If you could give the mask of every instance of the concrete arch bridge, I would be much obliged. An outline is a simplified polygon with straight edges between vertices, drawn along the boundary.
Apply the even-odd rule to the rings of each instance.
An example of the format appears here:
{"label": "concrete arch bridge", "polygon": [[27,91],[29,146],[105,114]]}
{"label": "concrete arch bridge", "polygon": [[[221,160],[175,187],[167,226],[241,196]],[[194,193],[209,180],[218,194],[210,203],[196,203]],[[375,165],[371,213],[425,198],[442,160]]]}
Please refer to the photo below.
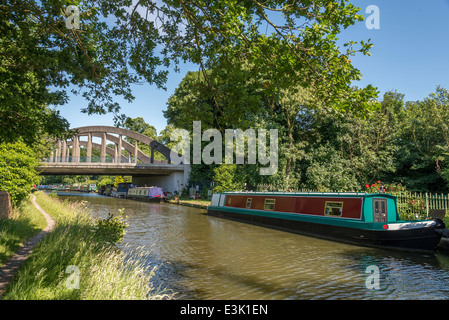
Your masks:
{"label": "concrete arch bridge", "polygon": [[[73,135],[70,139],[55,140],[55,147],[50,158],[44,159],[38,169],[41,175],[125,175],[133,177],[133,183],[142,186],[156,185],[162,187],[167,191],[173,192],[180,187],[187,185],[190,168],[189,164],[173,164],[170,159],[171,151],[168,147],[149,137],[134,131],[110,126],[86,126],[72,129]],[[149,146],[149,154],[139,149],[139,143]],[[160,160],[154,158],[156,151],[166,159]],[[93,152],[96,148],[99,152]]]}

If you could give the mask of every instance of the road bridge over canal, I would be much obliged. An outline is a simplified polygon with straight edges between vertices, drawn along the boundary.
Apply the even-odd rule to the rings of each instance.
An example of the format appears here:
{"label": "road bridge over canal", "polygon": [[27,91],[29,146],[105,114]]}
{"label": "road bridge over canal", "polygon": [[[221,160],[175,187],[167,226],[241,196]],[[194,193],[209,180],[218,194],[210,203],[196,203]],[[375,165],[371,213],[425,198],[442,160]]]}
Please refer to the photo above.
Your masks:
{"label": "road bridge over canal", "polygon": [[[143,186],[156,185],[164,188],[168,191],[174,192],[181,185],[187,185],[190,168],[189,164],[174,164],[171,160],[171,150],[154,139],[134,131],[110,126],[87,126],[72,129],[73,135],[70,139],[55,140],[55,149],[49,159],[44,159],[38,169],[42,175],[128,175],[133,177],[133,183]],[[165,159],[155,159],[155,152],[161,154]],[[93,150],[98,149],[95,157]],[[149,146],[141,150],[140,146]]]}

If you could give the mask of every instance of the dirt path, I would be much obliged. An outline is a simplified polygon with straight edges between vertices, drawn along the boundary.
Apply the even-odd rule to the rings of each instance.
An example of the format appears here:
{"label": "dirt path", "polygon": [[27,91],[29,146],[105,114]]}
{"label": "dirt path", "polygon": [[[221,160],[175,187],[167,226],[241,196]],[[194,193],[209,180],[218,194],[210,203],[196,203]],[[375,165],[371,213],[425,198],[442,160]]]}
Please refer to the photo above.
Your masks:
{"label": "dirt path", "polygon": [[40,207],[36,201],[35,195],[32,195],[32,202],[37,209],[43,214],[47,222],[47,226],[37,235],[27,240],[24,244],[15,254],[4,266],[0,268],[0,296],[1,296],[20,266],[26,259],[40,240],[46,235],[54,229],[55,225],[55,221]]}

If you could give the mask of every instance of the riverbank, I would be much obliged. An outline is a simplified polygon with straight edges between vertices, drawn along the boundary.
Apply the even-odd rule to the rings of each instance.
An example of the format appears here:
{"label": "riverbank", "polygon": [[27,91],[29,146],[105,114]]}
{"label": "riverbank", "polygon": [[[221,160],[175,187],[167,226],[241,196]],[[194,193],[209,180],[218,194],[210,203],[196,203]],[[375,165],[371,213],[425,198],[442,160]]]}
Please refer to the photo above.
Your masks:
{"label": "riverbank", "polygon": [[118,249],[113,243],[109,243],[105,234],[106,229],[110,231],[117,227],[118,220],[109,220],[113,223],[99,223],[91,217],[89,212],[82,202],[75,204],[70,204],[49,196],[42,192],[37,192],[36,196],[38,204],[57,222],[54,231],[41,240],[29,257],[23,264],[1,298],[6,300],[11,299],[40,300],[40,299],[59,300],[67,299],[74,300],[106,299],[123,300],[152,299],[171,299],[174,295],[152,288],[151,278],[156,270],[146,268],[141,261],[142,254],[136,251],[130,256]]}
{"label": "riverbank", "polygon": [[26,241],[36,235],[44,229],[46,225],[46,221],[44,217],[33,204],[30,196],[26,199],[24,199],[18,208],[14,208],[12,216],[10,219],[0,220],[0,267],[4,266],[6,262],[10,260],[15,253],[21,248]]}
{"label": "riverbank", "polygon": [[182,198],[178,199],[166,200],[167,203],[192,207],[203,209],[208,209],[206,208],[210,205],[211,201],[206,199],[195,199],[185,198]]}
{"label": "riverbank", "polygon": [[36,201],[36,197],[32,194],[31,202],[33,207],[38,210],[41,215],[45,218],[46,222],[45,227],[37,234],[27,239],[23,245],[20,248],[4,265],[0,266],[0,296],[2,295],[5,289],[9,284],[13,278],[15,274],[22,264],[28,257],[34,248],[47,234],[53,230],[55,225],[55,221],[38,205]]}

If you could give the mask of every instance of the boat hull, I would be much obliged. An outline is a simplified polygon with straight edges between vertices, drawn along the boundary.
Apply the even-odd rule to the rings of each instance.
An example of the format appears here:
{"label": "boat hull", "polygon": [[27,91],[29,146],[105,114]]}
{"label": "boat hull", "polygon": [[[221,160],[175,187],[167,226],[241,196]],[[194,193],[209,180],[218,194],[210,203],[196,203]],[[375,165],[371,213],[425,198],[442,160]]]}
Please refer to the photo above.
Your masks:
{"label": "boat hull", "polygon": [[422,252],[433,252],[437,247],[442,236],[434,229],[444,229],[444,224],[441,220],[427,223],[423,227],[413,228],[398,228],[384,229],[385,223],[364,223],[360,221],[354,221],[352,227],[350,221],[346,221],[345,225],[314,221],[309,218],[302,219],[299,215],[293,219],[287,219],[284,217],[276,217],[276,214],[268,215],[255,212],[232,210],[233,211],[217,207],[208,207],[208,215],[229,219],[300,234],[331,240],[370,247],[385,248],[398,250]]}
{"label": "boat hull", "polygon": [[151,198],[147,197],[129,196],[126,196],[126,198],[134,200],[137,200],[145,202],[159,203],[164,198],[159,197],[155,197]]}

